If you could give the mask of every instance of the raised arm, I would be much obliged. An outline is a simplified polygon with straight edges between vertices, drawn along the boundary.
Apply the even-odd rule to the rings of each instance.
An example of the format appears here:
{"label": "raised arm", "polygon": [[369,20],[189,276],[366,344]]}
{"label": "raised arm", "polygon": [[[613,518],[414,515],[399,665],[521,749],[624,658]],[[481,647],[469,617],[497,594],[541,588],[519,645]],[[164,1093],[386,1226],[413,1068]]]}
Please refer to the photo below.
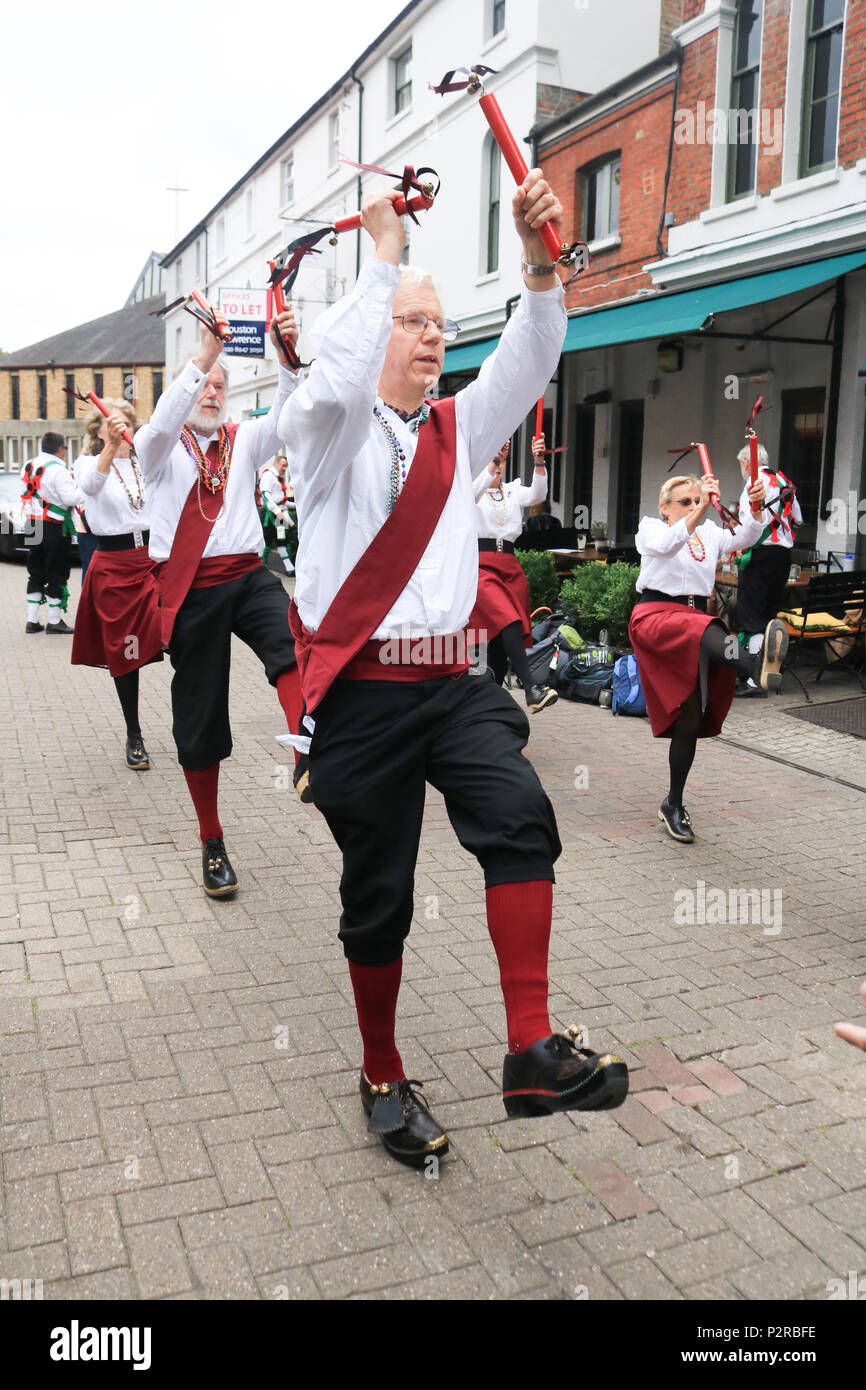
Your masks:
{"label": "raised arm", "polygon": [[524,270],[524,286],[518,310],[506,326],[495,353],[484,362],[477,380],[458,394],[456,404],[458,424],[468,444],[473,471],[494,454],[501,440],[513,434],[549,382],[559,360],[567,324],[562,288],[537,229],[563,215],[563,210],[538,169],[532,170],[514,195],[512,210],[516,229],[522,245],[524,265],[548,273],[534,274]]}
{"label": "raised arm", "polygon": [[546,500],[548,488],[548,476],[546,468],[535,470],[530,486],[520,485],[515,490],[516,499],[522,507],[535,505]]}
{"label": "raised arm", "polygon": [[204,388],[207,375],[193,358],[183,369],[177,378],[160,397],[149,420],[137,430],[134,439],[135,450],[145,481],[154,482],[164,471],[184,425]]}
{"label": "raised arm", "polygon": [[302,373],[289,368],[283,355],[276,329],[285,341],[295,347],[299,333],[292,308],[288,306],[271,324],[270,335],[278,356],[278,384],[275,398],[267,415],[244,423],[243,428],[251,447],[253,466],[257,469],[276,453],[281,442],[280,431],[280,419],[283,407],[302,381]]}
{"label": "raised arm", "polygon": [[473,480],[473,493],[476,503],[482,498],[485,492],[492,485],[493,472],[489,462]]}

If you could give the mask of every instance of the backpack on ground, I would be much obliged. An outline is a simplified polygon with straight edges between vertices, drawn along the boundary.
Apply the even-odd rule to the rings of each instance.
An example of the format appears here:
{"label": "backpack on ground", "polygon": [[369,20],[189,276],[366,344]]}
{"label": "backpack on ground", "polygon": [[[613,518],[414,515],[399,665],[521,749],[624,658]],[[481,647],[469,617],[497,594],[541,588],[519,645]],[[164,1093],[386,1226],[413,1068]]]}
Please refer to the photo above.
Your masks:
{"label": "backpack on ground", "polygon": [[612,688],[612,712],[616,714],[646,716],[647,708],[636,659],[632,653],[618,659],[614,665]]}
{"label": "backpack on ground", "polygon": [[555,689],[565,698],[576,701],[598,704],[601,691],[610,689],[613,679],[614,657],[613,650],[605,646],[588,647],[579,653],[570,653],[566,662],[556,672]]}

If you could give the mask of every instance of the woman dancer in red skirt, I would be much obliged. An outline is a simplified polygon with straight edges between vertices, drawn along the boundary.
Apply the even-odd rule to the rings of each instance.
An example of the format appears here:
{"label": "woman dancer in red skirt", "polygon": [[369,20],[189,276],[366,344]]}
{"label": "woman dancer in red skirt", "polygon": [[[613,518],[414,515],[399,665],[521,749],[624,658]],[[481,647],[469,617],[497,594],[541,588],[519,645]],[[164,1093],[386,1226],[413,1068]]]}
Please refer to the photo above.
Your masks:
{"label": "woman dancer in red skirt", "polygon": [[124,401],[110,400],[106,403],[116,412],[107,420],[95,409],[86,422],[89,452],[76,461],[76,480],[88,499],[86,508],[88,523],[98,543],[85,577],[76,616],[71,663],[107,668],[114,680],[126,724],[126,765],[141,772],[151,767],[139,724],[139,667],[163,657],[153,560],[148,553],[149,523],[140,470],[121,434],[126,426],[133,433],[138,424],[130,406]]}
{"label": "woman dancer in red skirt", "polygon": [[[682,843],[693,843],[694,833],[682,800],[685,783],[694,759],[697,739],[717,735],[731,706],[737,674],[752,679],[765,690],[781,687],[780,669],[789,642],[785,626],[775,619],[767,625],[763,649],[756,656],[743,649],[721,620],[707,614],[707,601],[714,589],[717,563],[755,544],[763,529],[761,519],[750,517],[732,532],[703,519],[720,488],[714,477],[679,476],[666,481],[659,494],[660,518],[643,517],[635,541],[642,558],[637,600],[629,627],[654,737],[670,738],[670,789],[657,814],[671,836]],[[760,480],[748,490],[750,499],[763,503],[764,485]]]}
{"label": "woman dancer in red skirt", "polygon": [[533,683],[526,656],[526,647],[532,644],[529,588],[522,568],[516,557],[514,543],[523,531],[523,508],[543,501],[547,494],[547,471],[544,464],[545,443],[543,434],[531,443],[536,466],[532,484],[528,487],[517,481],[502,483],[511,443],[506,441],[495,458],[475,480],[476,520],[479,539],[479,574],[476,604],[469,621],[469,629],[487,643],[487,662],[501,685],[508,664],[521,683],[529,711],[534,714],[557,702],[557,692]]}

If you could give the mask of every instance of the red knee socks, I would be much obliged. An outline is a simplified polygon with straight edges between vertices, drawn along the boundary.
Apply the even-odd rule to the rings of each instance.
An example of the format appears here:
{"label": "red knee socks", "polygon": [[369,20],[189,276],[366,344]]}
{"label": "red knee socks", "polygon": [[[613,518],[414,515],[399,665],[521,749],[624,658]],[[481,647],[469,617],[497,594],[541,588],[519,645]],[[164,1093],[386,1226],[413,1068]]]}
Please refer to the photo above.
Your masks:
{"label": "red knee socks", "polygon": [[488,928],[497,955],[506,1012],[509,1052],[520,1052],[552,1033],[548,1012],[548,959],[552,912],[552,882],[545,880],[498,885],[488,888],[486,894]]}
{"label": "red knee socks", "polygon": [[402,956],[388,965],[380,967],[359,965],[349,960],[349,970],[354,993],[359,1026],[364,1046],[364,1070],[369,1081],[374,1085],[406,1078],[402,1061],[395,1042],[395,1022],[397,1002],[402,973]]}
{"label": "red knee socks", "polygon": [[218,814],[218,786],[220,765],[218,761],[210,767],[200,771],[183,770],[199,821],[200,837],[203,843],[207,840],[214,837],[222,839],[223,833]]}
{"label": "red knee socks", "polygon": [[[303,707],[303,700],[298,669],[296,665],[278,675],[276,686],[278,698],[285,714],[290,733],[299,733]],[[300,756],[297,750],[293,749],[296,765]]]}

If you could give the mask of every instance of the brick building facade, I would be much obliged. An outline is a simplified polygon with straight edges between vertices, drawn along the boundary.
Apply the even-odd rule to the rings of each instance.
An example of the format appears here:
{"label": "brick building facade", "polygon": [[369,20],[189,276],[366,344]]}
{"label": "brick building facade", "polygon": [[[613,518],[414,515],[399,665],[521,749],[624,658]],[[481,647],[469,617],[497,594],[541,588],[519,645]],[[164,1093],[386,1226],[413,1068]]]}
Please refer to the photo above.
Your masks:
{"label": "brick building facade", "polygon": [[163,294],[135,301],[114,313],[76,327],[25,348],[0,356],[0,470],[16,471],[39,450],[39,439],[49,430],[64,435],[71,460],[79,453],[87,408],[67,395],[64,387],[105,397],[130,399],[142,421],[148,418],[164,386],[164,330],[162,321],[152,315],[165,304]]}
{"label": "brick building facade", "polygon": [[[567,527],[579,505],[608,526],[612,540],[628,548],[641,515],[655,512],[669,448],[693,438],[706,441],[728,502],[741,490],[736,454],[743,442],[744,420],[759,393],[773,409],[762,420],[762,436],[772,457],[795,476],[807,517],[800,536],[803,549],[837,552],[841,564],[866,563],[866,543],[853,516],[847,535],[828,528],[829,499],[866,495],[863,388],[856,375],[866,356],[866,0],[685,0],[681,6],[662,6],[661,36],[671,45],[645,66],[536,127],[531,134],[538,159],[566,207],[563,229],[589,242],[593,262],[566,293],[570,322],[559,373],[546,398],[554,444],[568,446],[556,459],[551,484],[553,509]],[[493,348],[490,342],[451,349],[445,363],[465,373]]]}

